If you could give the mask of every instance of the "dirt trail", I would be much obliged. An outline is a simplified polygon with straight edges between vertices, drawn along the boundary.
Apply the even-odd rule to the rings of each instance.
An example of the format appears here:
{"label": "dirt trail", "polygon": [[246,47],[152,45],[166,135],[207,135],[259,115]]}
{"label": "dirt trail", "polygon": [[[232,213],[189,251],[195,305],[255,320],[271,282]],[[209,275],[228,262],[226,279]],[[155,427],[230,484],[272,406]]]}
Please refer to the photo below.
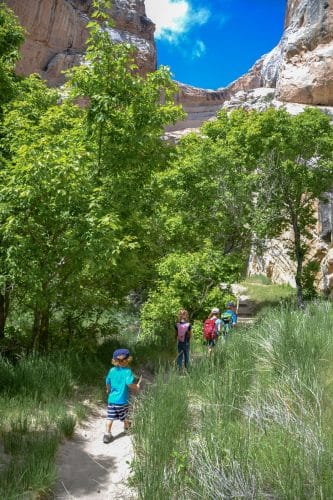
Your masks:
{"label": "dirt trail", "polygon": [[130,474],[130,463],[133,456],[133,450],[131,437],[123,432],[123,424],[118,421],[114,421],[112,432],[114,439],[110,444],[104,444],[102,440],[105,426],[105,409],[97,409],[92,416],[80,427],[76,431],[73,439],[66,442],[60,447],[57,460],[58,470],[58,480],[55,486],[53,498],[59,500],[77,500],[129,500],[137,498],[135,491],[128,487],[127,480]]}

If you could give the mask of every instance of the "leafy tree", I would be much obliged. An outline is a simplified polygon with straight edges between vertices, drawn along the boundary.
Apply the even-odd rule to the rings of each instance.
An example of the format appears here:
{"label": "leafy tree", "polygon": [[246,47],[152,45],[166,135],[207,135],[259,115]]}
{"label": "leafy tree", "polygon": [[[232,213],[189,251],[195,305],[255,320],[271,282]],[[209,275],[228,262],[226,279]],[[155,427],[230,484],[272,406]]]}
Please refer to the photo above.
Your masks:
{"label": "leafy tree", "polygon": [[51,310],[55,304],[60,285],[83,264],[79,256],[85,243],[82,239],[88,232],[86,214],[89,201],[89,176],[85,165],[87,156],[78,118],[81,112],[78,108],[68,105],[58,106],[56,102],[56,93],[48,89],[39,79],[32,77],[23,84],[29,92],[22,92],[19,98],[12,103],[12,109],[7,114],[5,120],[8,130],[8,142],[12,141],[11,152],[14,159],[2,173],[1,207],[2,237],[6,249],[5,266],[10,282],[14,284],[14,294],[17,300],[33,311],[34,319],[33,334],[36,346],[45,347],[47,343]]}
{"label": "leafy tree", "polygon": [[14,72],[16,62],[19,58],[19,48],[24,41],[24,31],[13,12],[2,2],[0,4],[0,111],[2,115],[2,106],[12,98],[15,94],[17,79]]}
{"label": "leafy tree", "polygon": [[291,227],[293,238],[289,252],[296,262],[296,271],[295,278],[297,290],[297,298],[299,306],[303,306],[304,261],[311,236],[311,232],[316,222],[315,213],[317,200],[325,200],[324,193],[332,187],[333,181],[333,129],[327,116],[317,109],[309,108],[297,116],[292,116],[284,110],[277,110],[271,109],[263,113],[251,113],[251,124],[249,130],[248,141],[249,145],[257,154],[257,164],[256,203],[257,215],[255,229],[258,236],[275,237],[281,235],[284,230]]}
{"label": "leafy tree", "polygon": [[251,181],[253,168],[247,156],[245,161],[243,148],[240,140],[241,130],[246,130],[248,115],[242,111],[230,115],[221,111],[216,121],[205,124],[201,130],[201,134],[190,134],[181,141],[178,147],[178,154],[169,169],[158,175],[156,181],[160,189],[158,214],[157,225],[162,225],[164,242],[172,248],[181,248],[185,251],[197,251],[202,248],[205,240],[209,240],[214,247],[226,254],[232,254],[244,259],[250,243],[248,238],[252,209]]}
{"label": "leafy tree", "polygon": [[[152,195],[150,184],[151,173],[164,167],[172,149],[161,139],[164,124],[181,116],[180,110],[172,104],[173,87],[167,70],[161,70],[144,79],[139,76],[133,62],[131,48],[111,43],[106,27],[91,23],[91,36],[88,41],[88,65],[72,70],[68,86],[69,99],[50,89],[37,77],[32,76],[22,82],[18,96],[6,107],[4,145],[9,154],[6,166],[1,173],[0,206],[0,232],[2,244],[2,281],[10,284],[16,310],[29,311],[32,319],[31,338],[36,349],[46,349],[50,335],[61,322],[67,323],[70,334],[83,322],[81,317],[94,316],[97,322],[103,308],[109,307],[112,302],[123,297],[147,275],[146,267],[151,267],[149,251],[151,238],[148,230]],[[94,15],[103,20],[104,14],[99,11]],[[79,96],[85,100],[84,107],[77,100]]]}
{"label": "leafy tree", "polygon": [[246,135],[248,124],[248,114],[241,111],[229,115],[224,112],[219,113],[217,120],[203,125],[200,134],[189,134],[180,143],[169,168],[157,174],[154,179],[158,195],[156,199],[156,215],[152,219],[155,238],[161,249],[161,260],[156,268],[159,277],[156,289],[150,293],[149,298],[142,311],[142,335],[159,342],[172,327],[175,315],[180,307],[185,307],[190,311],[193,318],[197,317],[202,319],[213,304],[220,304],[224,299],[219,286],[221,282],[232,283],[245,271],[251,240],[249,236],[253,214],[253,199],[252,192],[254,164],[246,150]]}
{"label": "leafy tree", "polygon": [[[0,152],[1,170],[8,154],[4,145],[3,140],[2,124],[3,118],[3,106],[7,103],[14,97],[17,91],[17,78],[14,71],[16,63],[19,57],[19,48],[24,40],[24,31],[11,10],[2,1],[0,4]],[[5,325],[9,310],[11,286],[7,279],[2,276],[0,279],[0,339],[4,338],[4,333]],[[0,263],[3,264],[3,259],[4,251],[2,238],[0,233]]]}
{"label": "leafy tree", "polygon": [[95,15],[98,21],[89,24],[91,35],[87,43],[86,64],[73,69],[70,73],[69,87],[71,95],[74,99],[84,99],[87,111],[85,120],[86,140],[95,162],[95,177],[96,189],[95,206],[101,214],[116,213],[119,218],[122,234],[131,244],[121,255],[122,264],[113,277],[113,282],[120,295],[124,295],[132,289],[145,287],[154,272],[154,260],[158,254],[151,225],[155,195],[151,180],[157,172],[164,169],[174,148],[161,139],[164,134],[164,126],[175,121],[183,116],[181,108],[174,105],[174,96],[176,89],[170,78],[169,70],[162,68],[148,75],[144,78],[139,75],[134,59],[135,51],[132,46],[113,43],[108,33],[109,25],[107,18],[99,8]]}
{"label": "leafy tree", "polygon": [[[48,89],[40,78],[31,76],[22,85],[25,89],[17,100],[13,101],[6,117],[7,139],[14,159],[2,173],[3,187],[0,196],[3,240],[6,248],[5,267],[9,281],[14,284],[14,298],[23,310],[31,310],[33,318],[32,341],[35,349],[46,349],[51,328],[51,319],[60,312],[71,333],[78,324],[77,318],[80,313],[91,318],[96,310],[96,302],[101,301],[98,308],[108,306],[117,293],[111,278],[120,258],[120,254],[132,246],[131,238],[126,238],[120,230],[119,217],[116,213],[101,211],[99,206],[100,186],[96,181],[94,157],[87,147],[85,131],[82,125],[85,110],[66,101],[58,105],[59,96],[56,91]],[[106,300],[104,287],[108,287],[109,300]]]}
{"label": "leafy tree", "polygon": [[213,304],[222,305],[225,300],[225,294],[220,287],[221,281],[228,277],[229,283],[239,278],[240,269],[233,257],[213,248],[208,242],[205,247],[197,252],[176,252],[168,254],[158,265],[158,280],[156,288],[152,290],[147,301],[143,306],[141,315],[142,337],[154,343],[167,347],[173,342],[174,322],[180,308],[185,308],[189,311],[191,319],[198,318],[202,319],[211,308]]}

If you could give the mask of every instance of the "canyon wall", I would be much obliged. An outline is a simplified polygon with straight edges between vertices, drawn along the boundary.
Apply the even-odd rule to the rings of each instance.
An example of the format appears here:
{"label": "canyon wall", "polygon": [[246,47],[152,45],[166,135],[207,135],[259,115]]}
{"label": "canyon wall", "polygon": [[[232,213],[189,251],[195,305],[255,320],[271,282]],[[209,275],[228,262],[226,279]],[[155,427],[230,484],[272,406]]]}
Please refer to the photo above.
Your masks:
{"label": "canyon wall", "polygon": [[269,53],[265,55],[250,69],[248,73],[231,84],[228,88],[229,93],[234,93],[240,90],[247,90],[259,87],[270,87],[275,89],[277,98],[282,101],[316,105],[333,106],[333,0],[288,0],[285,21],[285,28],[280,43]]}
{"label": "canyon wall", "polygon": [[178,129],[194,128],[207,119],[215,116],[217,109],[224,105],[225,101],[233,100],[235,105],[235,95],[241,91],[245,92],[261,88],[271,88],[275,99],[280,102],[312,105],[333,106],[333,0],[288,0],[286,11],[284,31],[280,42],[274,49],[259,59],[249,71],[225,88],[221,88],[214,92],[182,85],[179,92],[180,101],[184,103],[184,108],[189,114],[188,120],[177,124]]}
{"label": "canyon wall", "polygon": [[[182,103],[188,116],[185,121],[177,123],[171,130],[180,130],[197,128],[206,120],[213,117],[226,100],[230,100],[238,91],[246,91],[258,88],[273,88],[275,99],[284,102],[333,106],[333,0],[288,0],[286,10],[285,27],[280,43],[270,52],[257,61],[249,71],[226,88],[215,90],[199,89],[189,85],[179,84],[178,102]],[[86,25],[90,18],[92,0],[5,0],[14,11],[27,31],[27,38],[22,50],[22,59],[18,65],[18,72],[25,74],[36,71],[52,85],[58,85],[65,81],[61,71],[81,62],[84,53],[87,34]],[[156,49],[154,39],[155,25],[146,17],[144,0],[114,0],[112,11],[115,27],[109,32],[114,41],[125,41],[133,44],[139,49],[137,58],[140,70],[143,74],[156,68]]]}
{"label": "canyon wall", "polygon": [[290,0],[288,4],[285,32],[281,42],[283,55],[276,84],[278,98],[284,101],[333,106],[333,0]]}
{"label": "canyon wall", "polygon": [[[85,52],[85,44],[88,34],[86,26],[89,21],[92,8],[92,0],[6,0],[7,5],[13,10],[26,30],[26,40],[21,50],[22,58],[17,67],[18,73],[27,74],[34,72],[39,73],[52,87],[64,83],[64,75],[60,72],[80,63]],[[114,0],[111,14],[116,26],[110,30],[111,37],[116,41],[125,41],[134,45],[138,48],[137,60],[140,70],[143,74],[156,69],[156,49],[154,39],[155,25],[145,16],[145,9],[144,0]]]}

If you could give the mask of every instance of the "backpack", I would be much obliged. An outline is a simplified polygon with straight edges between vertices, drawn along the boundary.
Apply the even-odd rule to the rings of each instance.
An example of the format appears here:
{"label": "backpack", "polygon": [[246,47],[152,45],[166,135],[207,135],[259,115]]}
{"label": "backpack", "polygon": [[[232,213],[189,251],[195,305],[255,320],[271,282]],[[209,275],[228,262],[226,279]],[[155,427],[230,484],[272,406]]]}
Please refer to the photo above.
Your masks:
{"label": "backpack", "polygon": [[190,324],[191,323],[176,323],[177,329],[177,333],[178,337],[177,337],[179,342],[183,342],[187,340],[188,340],[188,338],[187,334]]}
{"label": "backpack", "polygon": [[216,335],[215,320],[213,319],[206,319],[204,322],[203,329],[203,333],[205,340],[212,340],[216,338],[218,336]]}
{"label": "backpack", "polygon": [[225,325],[230,325],[232,322],[233,315],[232,314],[230,311],[225,311],[221,316],[222,323]]}

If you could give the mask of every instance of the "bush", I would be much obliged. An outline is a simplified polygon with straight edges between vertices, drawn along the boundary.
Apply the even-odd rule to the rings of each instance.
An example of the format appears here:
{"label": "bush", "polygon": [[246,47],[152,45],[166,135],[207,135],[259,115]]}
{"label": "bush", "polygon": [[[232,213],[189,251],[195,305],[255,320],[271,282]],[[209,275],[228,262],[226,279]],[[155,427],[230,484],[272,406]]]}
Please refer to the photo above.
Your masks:
{"label": "bush", "polygon": [[214,305],[225,303],[227,295],[220,288],[220,283],[226,281],[226,276],[231,283],[239,271],[239,267],[221,252],[215,250],[208,245],[201,252],[191,253],[170,254],[161,261],[158,267],[159,282],[156,290],[151,293],[141,312],[141,337],[168,350],[174,343],[174,325],[180,309],[185,307],[189,312],[191,321],[199,318],[203,320],[208,314]]}
{"label": "bush", "polygon": [[66,412],[63,413],[63,414],[58,417],[57,423],[57,427],[59,431],[63,436],[67,438],[71,438],[73,436],[75,428],[77,421],[75,416]]}

